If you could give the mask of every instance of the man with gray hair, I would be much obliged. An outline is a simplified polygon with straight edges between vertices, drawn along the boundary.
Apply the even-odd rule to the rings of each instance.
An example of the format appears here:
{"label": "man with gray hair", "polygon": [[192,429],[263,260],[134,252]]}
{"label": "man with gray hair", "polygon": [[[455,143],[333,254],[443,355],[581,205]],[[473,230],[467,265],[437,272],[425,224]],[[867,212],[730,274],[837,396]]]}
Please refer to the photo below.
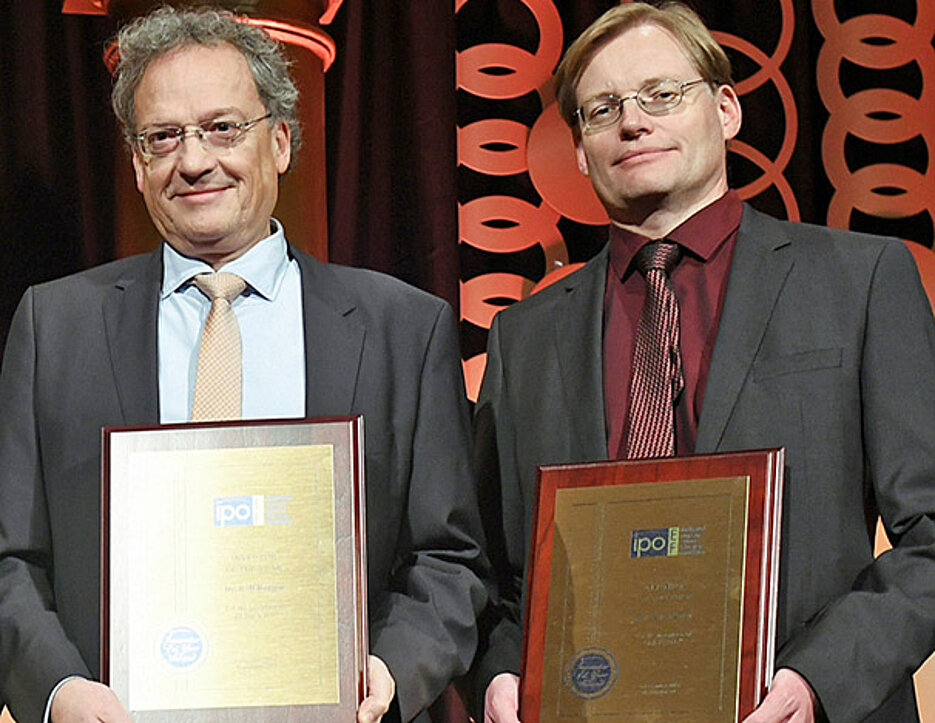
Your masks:
{"label": "man with gray hair", "polygon": [[[219,11],[178,11],[164,7],[122,29],[118,36],[120,56],[112,100],[130,147],[137,186],[165,243],[159,249],[27,290],[12,323],[0,377],[0,694],[19,723],[130,720],[112,690],[94,680],[99,676],[100,436],[102,426],[185,422],[194,418],[293,418],[363,414],[367,427],[366,452],[368,595],[371,648],[368,695],[357,713],[360,721],[425,719],[424,709],[469,665],[476,645],[475,617],[486,601],[479,517],[470,471],[469,426],[453,312],[444,302],[384,275],[320,263],[290,245],[273,214],[280,175],[287,171],[298,147],[297,94],[279,47],[263,32]],[[212,284],[222,285],[242,341],[241,383],[233,390],[234,406],[222,410],[200,401],[198,360],[203,324],[211,307]]]}

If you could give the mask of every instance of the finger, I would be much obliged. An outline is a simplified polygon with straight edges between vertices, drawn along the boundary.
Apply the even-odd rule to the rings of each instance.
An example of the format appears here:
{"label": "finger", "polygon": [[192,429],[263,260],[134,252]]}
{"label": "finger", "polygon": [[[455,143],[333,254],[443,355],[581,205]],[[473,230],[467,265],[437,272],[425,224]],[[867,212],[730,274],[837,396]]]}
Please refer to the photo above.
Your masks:
{"label": "finger", "polygon": [[485,693],[485,723],[519,723],[518,713],[519,695],[519,679],[516,675],[505,673],[496,676],[490,683]]}
{"label": "finger", "polygon": [[388,706],[383,705],[380,701],[368,696],[360,705],[357,716],[358,723],[377,723],[388,710]]}

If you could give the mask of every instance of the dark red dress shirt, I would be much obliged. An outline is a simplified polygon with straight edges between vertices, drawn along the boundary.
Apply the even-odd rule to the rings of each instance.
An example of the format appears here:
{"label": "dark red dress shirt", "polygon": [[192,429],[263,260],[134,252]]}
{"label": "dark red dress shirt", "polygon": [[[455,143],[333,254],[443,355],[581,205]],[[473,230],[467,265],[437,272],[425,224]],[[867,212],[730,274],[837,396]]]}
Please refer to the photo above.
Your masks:
{"label": "dark red dress shirt", "polygon": [[[716,201],[696,213],[667,235],[665,239],[678,242],[683,255],[670,277],[679,303],[680,341],[685,386],[677,402],[676,417],[676,449],[678,455],[691,454],[694,449],[706,382],[728,278],[731,259],[743,210],[742,201],[733,189]],[[609,459],[625,458],[634,339],[645,296],[645,280],[631,263],[640,248],[653,240],[612,225],[610,233],[610,257],[604,306],[603,335],[603,359],[605,422]]]}

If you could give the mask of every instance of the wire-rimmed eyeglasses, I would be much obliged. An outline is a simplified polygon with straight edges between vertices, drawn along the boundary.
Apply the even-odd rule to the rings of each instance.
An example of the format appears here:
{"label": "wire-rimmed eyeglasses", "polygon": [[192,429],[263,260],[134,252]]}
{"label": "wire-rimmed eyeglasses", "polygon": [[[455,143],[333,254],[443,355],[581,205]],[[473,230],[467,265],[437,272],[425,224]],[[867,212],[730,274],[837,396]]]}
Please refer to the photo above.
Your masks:
{"label": "wire-rimmed eyeglasses", "polygon": [[205,149],[227,149],[237,144],[247,132],[260,122],[271,117],[271,112],[251,120],[240,122],[222,118],[211,120],[197,125],[181,127],[175,126],[156,126],[142,130],[135,137],[140,151],[145,157],[163,157],[171,155],[179,148],[183,139],[193,134],[197,136]]}
{"label": "wire-rimmed eyeglasses", "polygon": [[675,109],[681,102],[687,89],[705,82],[703,78],[687,81],[678,81],[671,79],[663,79],[649,83],[635,92],[622,97],[611,94],[604,94],[586,101],[574,112],[584,132],[595,132],[612,126],[621,118],[624,104],[627,100],[634,100],[642,110],[651,115],[663,115]]}

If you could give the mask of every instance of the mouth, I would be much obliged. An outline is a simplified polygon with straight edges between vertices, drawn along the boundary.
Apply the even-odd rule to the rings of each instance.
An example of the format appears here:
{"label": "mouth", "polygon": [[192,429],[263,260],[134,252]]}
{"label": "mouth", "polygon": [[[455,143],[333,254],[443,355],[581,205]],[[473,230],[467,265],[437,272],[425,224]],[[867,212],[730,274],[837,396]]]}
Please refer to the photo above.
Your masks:
{"label": "mouth", "polygon": [[192,189],[174,193],[170,195],[170,200],[179,200],[189,203],[204,203],[212,201],[218,197],[230,187],[224,187]]}
{"label": "mouth", "polygon": [[615,161],[613,165],[621,165],[631,163],[636,163],[653,160],[673,150],[669,148],[642,148],[628,151],[624,153]]}

